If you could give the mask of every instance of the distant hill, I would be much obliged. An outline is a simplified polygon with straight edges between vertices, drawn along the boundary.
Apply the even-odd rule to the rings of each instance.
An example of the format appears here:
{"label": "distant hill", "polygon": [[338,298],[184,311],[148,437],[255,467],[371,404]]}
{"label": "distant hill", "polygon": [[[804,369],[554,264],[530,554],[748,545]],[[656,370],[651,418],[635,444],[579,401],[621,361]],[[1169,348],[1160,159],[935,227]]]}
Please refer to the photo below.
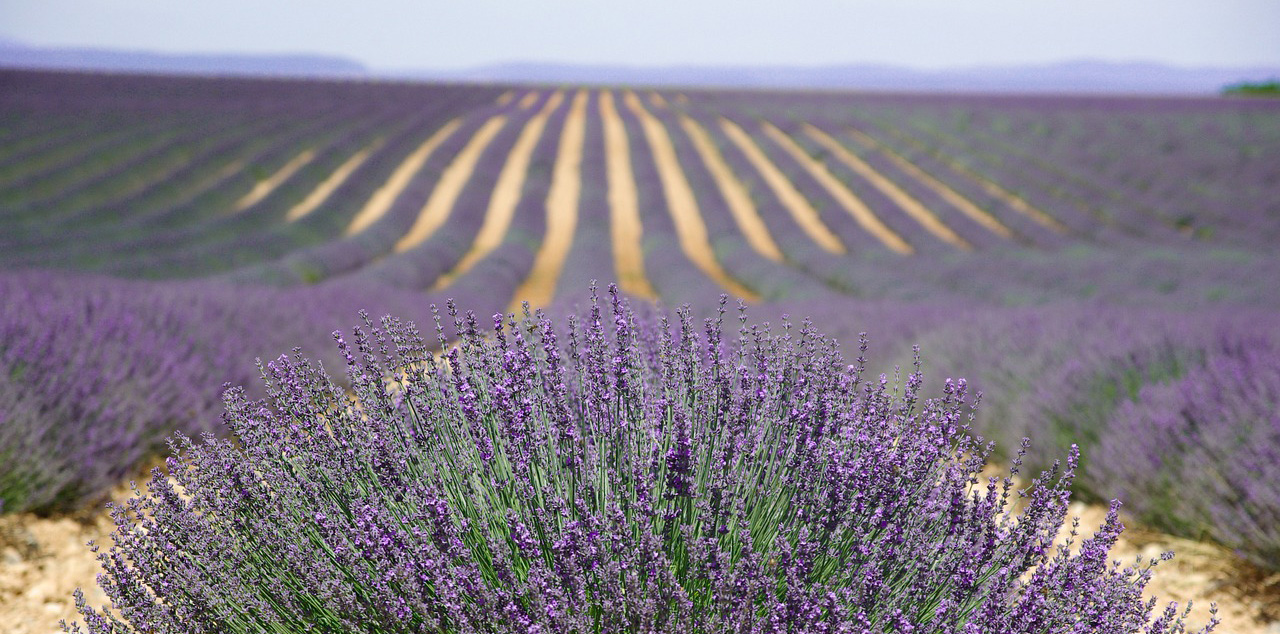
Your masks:
{"label": "distant hill", "polygon": [[1010,67],[976,67],[939,70],[921,70],[883,65],[854,65],[811,67],[708,67],[698,66],[644,67],[523,63],[499,64],[458,71],[407,71],[386,73],[405,78],[505,82],[614,84],[743,88],[748,87],[802,89],[848,89],[922,92],[1205,94],[1219,93],[1224,86],[1252,79],[1279,76],[1280,68],[1180,68],[1154,63],[1120,63],[1080,61],[1038,66]]}
{"label": "distant hill", "polygon": [[1081,61],[1035,66],[958,68],[942,70],[921,70],[886,65],[794,66],[683,66],[649,67],[511,62],[458,70],[372,69],[344,57],[305,54],[289,55],[173,54],[93,49],[39,48],[0,38],[0,67],[179,74],[323,77],[378,77],[398,79],[512,83],[679,86],[742,88],[817,89],[927,92],[1190,94],[1216,94],[1226,86],[1280,77],[1280,67],[1182,68],[1153,63],[1124,63]]}
{"label": "distant hill", "polygon": [[40,48],[26,46],[12,40],[0,39],[0,67],[54,70],[78,70],[172,74],[323,77],[365,76],[369,71],[359,62],[341,57],[303,54],[265,55],[210,54],[174,54],[96,49]]}

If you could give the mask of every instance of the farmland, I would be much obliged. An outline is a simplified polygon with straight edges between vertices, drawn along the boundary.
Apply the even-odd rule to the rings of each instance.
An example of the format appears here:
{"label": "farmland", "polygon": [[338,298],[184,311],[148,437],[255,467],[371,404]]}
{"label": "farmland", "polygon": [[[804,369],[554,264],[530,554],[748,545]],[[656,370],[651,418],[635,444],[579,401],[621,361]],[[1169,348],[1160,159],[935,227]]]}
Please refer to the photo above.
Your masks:
{"label": "farmland", "polygon": [[[615,284],[634,304],[689,305],[695,318],[715,316],[721,294],[744,301],[751,323],[809,320],[855,355],[859,332],[870,336],[869,366],[877,373],[908,366],[919,343],[928,387],[961,375],[984,393],[974,426],[1007,462],[1029,436],[1028,468],[1046,468],[1076,443],[1084,457],[1073,493],[1090,502],[1122,498],[1126,516],[1138,526],[1214,545],[1265,577],[1280,572],[1280,165],[1280,105],[1268,99],[785,93],[561,86],[511,86],[179,78],[0,71],[0,498],[7,513],[67,514],[82,511],[157,458],[173,431],[221,433],[223,383],[259,390],[254,358],[272,359],[296,347],[333,369],[346,366],[329,333],[356,323],[360,309],[426,324],[451,301],[491,330],[494,313],[522,313],[522,301],[558,316],[582,311],[592,283]],[[1256,619],[1280,620],[1280,604],[1260,607]]]}

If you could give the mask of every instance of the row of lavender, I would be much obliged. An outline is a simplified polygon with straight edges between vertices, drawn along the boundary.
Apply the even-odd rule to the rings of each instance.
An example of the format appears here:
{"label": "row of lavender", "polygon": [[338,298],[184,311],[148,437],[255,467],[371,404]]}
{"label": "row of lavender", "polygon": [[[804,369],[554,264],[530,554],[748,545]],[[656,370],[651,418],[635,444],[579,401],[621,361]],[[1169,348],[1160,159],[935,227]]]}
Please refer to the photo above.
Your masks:
{"label": "row of lavender", "polygon": [[[330,285],[292,290],[241,287],[215,282],[144,282],[62,273],[28,272],[0,274],[0,433],[0,501],[4,512],[72,510],[100,497],[162,449],[166,438],[177,429],[192,433],[216,429],[221,410],[220,393],[224,384],[249,385],[256,383],[255,357],[270,358],[297,345],[319,354],[329,350],[328,333],[347,324],[364,307],[425,320],[430,314],[430,297],[367,286]],[[325,359],[338,364],[340,359],[331,355]]]}
{"label": "row of lavender", "polygon": [[[2,131],[9,151],[0,152],[0,217],[7,229],[1,239],[6,267],[50,267],[95,270],[132,277],[198,277],[328,239],[337,233],[342,217],[354,212],[421,141],[453,116],[496,98],[500,90],[493,87],[195,79],[5,72],[0,79],[5,88],[0,109],[14,122]],[[282,228],[287,213],[301,204],[328,178],[352,161],[357,166],[311,212]],[[264,230],[287,235],[275,250],[258,255],[247,249],[224,249],[239,236]],[[261,197],[253,192],[277,172],[293,174]],[[150,266],[167,263],[160,273]]]}
{"label": "row of lavender", "polygon": [[[36,206],[29,219],[22,208],[7,209],[9,267],[33,264],[96,268],[130,276],[202,276],[221,270],[233,270],[232,279],[290,284],[353,275],[408,288],[424,289],[457,264],[476,235],[485,203],[521,127],[542,103],[527,109],[493,105],[471,109],[456,132],[429,158],[380,222],[353,236],[340,237],[351,216],[404,157],[450,113],[479,98],[467,92],[465,98],[428,100],[412,118],[403,111],[351,120],[352,107],[290,133],[296,143],[318,141],[311,133],[328,128],[335,139],[312,177],[278,189],[255,213],[221,214],[235,188],[222,181],[205,183],[204,195],[193,195],[181,179],[159,193],[153,188],[111,204],[74,212]],[[840,139],[845,148],[899,183],[917,183],[911,194],[930,203],[929,194],[883,151],[872,151],[839,132],[852,122],[866,130],[864,107],[835,116],[828,97],[817,105],[722,108],[747,131],[756,145],[810,201],[821,221],[851,253],[841,258],[815,246],[741,150],[725,136],[717,110],[691,104],[688,109],[750,192],[770,234],[787,259],[780,264],[766,261],[747,244],[673,110],[651,107],[674,143],[723,266],[742,283],[764,297],[815,296],[831,292],[866,297],[922,298],[953,288],[983,300],[1009,304],[1037,303],[1065,295],[1134,304],[1202,305],[1224,301],[1266,305],[1273,259],[1255,249],[1191,242],[1170,228],[1161,247],[1108,232],[1107,224],[1062,206],[1048,208],[1072,232],[1065,236],[1036,223],[981,191],[981,182],[928,155],[907,155],[922,169],[968,198],[982,202],[1029,249],[997,248],[1003,241],[960,215],[940,218],[970,243],[986,247],[977,254],[958,253],[930,237],[857,174],[831,160],[826,167],[857,190],[893,230],[917,243],[917,257],[899,259],[866,233],[803,167],[757,124],[757,117],[790,133],[791,140],[819,157],[824,150],[787,118],[802,115]],[[388,255],[465,141],[490,115],[509,116],[510,122],[483,153],[447,227],[407,253]],[[552,117],[541,140],[514,228],[487,267],[504,267],[512,279],[504,288],[514,289],[543,236],[542,207],[564,115],[564,105]],[[631,111],[619,110],[629,135],[650,263],[683,256],[673,252],[676,241],[650,148]],[[295,223],[282,222],[284,211],[324,173],[379,132],[395,138],[314,213]],[[605,179],[598,169],[602,153],[597,99],[591,99],[584,178],[588,198],[581,203],[578,244],[595,244],[609,218],[599,206]],[[295,155],[298,146],[268,135],[269,154],[278,162]],[[197,161],[185,170],[196,178],[223,163]],[[691,282],[681,278],[658,286],[667,297]],[[591,270],[608,270],[606,254],[600,253]],[[233,148],[247,132],[242,130],[223,145]],[[11,191],[27,191],[20,181]]]}
{"label": "row of lavender", "polygon": [[[1119,497],[1142,523],[1178,534],[1224,543],[1265,568],[1280,569],[1280,492],[1275,489],[1280,441],[1280,328],[1272,311],[1140,310],[1060,303],[1047,307],[1010,310],[957,302],[834,302],[829,299],[761,305],[752,311],[756,319],[778,323],[785,314],[808,316],[845,343],[855,340],[858,330],[871,330],[878,340],[873,365],[888,370],[912,341],[921,343],[930,376],[965,376],[986,393],[976,429],[998,442],[997,451],[1010,458],[1025,435],[1036,439],[1029,463],[1038,469],[1076,443],[1086,456],[1076,490],[1100,501]],[[296,345],[338,367],[325,333],[344,326],[361,307],[427,322],[432,301],[444,307],[445,294],[419,294],[363,284],[331,283],[291,290],[245,287],[209,282],[133,282],[55,274],[11,274],[0,278],[6,300],[0,326],[0,388],[5,404],[0,446],[5,448],[0,488],[6,511],[73,509],[100,496],[156,454],[168,434],[217,430],[222,385],[256,385],[253,357],[271,357]],[[493,298],[486,285],[511,283],[499,269],[477,270],[459,304],[488,315],[501,310],[506,300]],[[556,313],[573,312],[582,303],[563,299]],[[574,258],[589,262],[592,255],[584,248]]]}
{"label": "row of lavender", "polygon": [[[654,108],[678,151],[702,214],[713,235],[717,257],[730,273],[763,297],[810,296],[832,291],[866,297],[920,298],[953,288],[994,303],[1031,304],[1066,295],[1121,303],[1210,304],[1224,300],[1266,305],[1271,291],[1265,281],[1275,261],[1257,251],[1191,243],[1183,239],[1165,247],[1127,243],[1124,250],[1082,244],[1058,251],[1000,249],[964,255],[937,244],[905,260],[888,252],[861,229],[797,163],[749,119],[741,119],[766,157],[807,193],[824,224],[854,252],[842,258],[817,248],[736,146],[727,140],[713,113],[692,112],[750,191],[772,239],[780,245],[787,260],[781,265],[765,261],[748,246],[726,208],[726,203],[672,112]],[[367,190],[334,203],[333,213],[315,215],[313,223],[284,224],[261,214],[219,218],[176,232],[150,231],[127,249],[96,252],[138,274],[186,272],[187,276],[243,264],[232,279],[291,284],[343,276],[365,277],[407,288],[425,289],[459,262],[477,233],[488,196],[530,111],[492,106],[473,111],[427,162],[388,212],[367,230],[345,238],[336,237]],[[454,155],[481,123],[498,112],[512,120],[483,152],[447,226],[408,252],[391,255],[392,246],[406,232]],[[487,267],[504,267],[512,278],[503,289],[514,289],[542,239],[545,196],[565,114],[563,106],[554,112],[537,148],[514,228]],[[631,163],[637,179],[650,263],[676,257],[674,233],[652,154],[631,111],[619,112],[631,139]],[[600,246],[609,218],[603,206],[604,180],[601,171],[600,123],[595,99],[591,100],[584,176],[585,190],[575,244]],[[999,217],[1029,241],[1050,247],[1064,243],[1064,237],[1006,210]],[[869,203],[895,226],[901,235],[914,230],[883,196],[866,196]],[[965,218],[948,218],[949,223],[972,243],[995,239]],[[682,278],[658,287],[665,297],[691,282]],[[609,270],[607,254],[602,253],[590,270]],[[846,170],[832,169],[855,184],[861,177]],[[793,137],[813,151],[812,140],[793,133]],[[882,157],[877,169],[895,174]],[[951,174],[955,184],[977,185]],[[939,177],[949,173],[945,166],[934,166]],[[838,123],[823,126],[838,131]]]}
{"label": "row of lavender", "polygon": [[[1268,247],[1280,233],[1274,191],[1280,172],[1280,107],[1264,100],[1205,98],[943,96],[901,95],[860,95],[855,98],[828,94],[704,93],[680,93],[689,104],[714,111],[787,116],[854,129],[923,167],[949,165],[976,172],[1009,189],[1083,236],[1170,239],[1169,233],[1253,247]],[[970,185],[939,168],[932,173],[961,191]]]}
{"label": "row of lavender", "polygon": [[[480,104],[498,91],[456,87],[436,88],[440,95],[404,95],[407,86],[326,86],[329,95],[282,98],[283,87],[249,81],[224,95],[197,81],[187,92],[200,92],[239,122],[216,133],[207,128],[218,119],[169,116],[168,122],[118,130],[119,110],[109,110],[97,132],[125,145],[148,145],[123,162],[77,160],[111,155],[98,138],[71,152],[61,144],[45,154],[61,156],[61,162],[20,152],[0,169],[43,163],[47,169],[10,181],[3,193],[22,199],[5,208],[10,239],[5,252],[7,265],[50,265],[97,269],[124,275],[194,275],[256,263],[337,238],[339,228],[401,158],[450,114]],[[1102,122],[1113,116],[1121,130],[1075,136],[1125,143],[1125,124],[1140,118],[1099,110],[1129,102],[1062,102],[1036,119],[1034,106],[1007,99],[990,104],[941,100],[812,97],[724,96],[695,92],[688,108],[713,137],[760,205],[778,207],[769,188],[724,137],[715,119],[728,113],[807,198],[844,245],[858,255],[883,249],[839,210],[837,202],[756,124],[756,118],[790,132],[792,140],[822,159],[823,150],[791,121],[814,123],[932,208],[962,239],[980,247],[1006,246],[1005,241],[976,227],[889,159],[885,147],[954,190],[986,207],[1009,228],[1017,245],[1052,248],[1071,241],[1131,243],[1135,236],[1181,248],[1184,233],[1207,236],[1162,205],[1158,210],[1110,183],[1087,179],[1066,156],[1044,157],[1037,147],[1020,147],[987,133],[961,138],[943,128],[954,118],[963,131],[978,129],[973,111],[996,120],[982,129],[1022,131],[1033,122],[1052,132],[1070,122]],[[1258,245],[1271,199],[1264,194],[1276,175],[1265,167],[1276,146],[1265,111],[1233,105],[1176,104],[1179,109],[1155,102],[1166,118],[1198,116],[1191,123],[1218,122],[1232,131],[1222,145],[1250,140],[1238,166],[1216,154],[1192,156],[1214,167],[1175,200],[1208,208],[1201,182],[1231,167],[1233,199],[1216,201],[1212,207],[1230,239],[1215,246]],[[250,170],[231,178],[209,176],[244,159],[266,174],[317,141],[327,148],[311,166],[312,179],[294,179],[253,214],[224,214],[229,202],[251,183]],[[395,139],[323,209],[297,224],[280,225],[285,208],[323,174],[378,135]],[[827,168],[861,194],[888,226],[926,255],[949,251],[841,162],[826,160]],[[68,94],[138,92],[136,86],[64,86],[45,76],[6,77],[14,86],[8,109],[31,109]],[[984,181],[999,181],[1044,209],[1067,233],[1050,232],[983,192]],[[463,130],[421,170],[401,205],[407,207],[424,196],[470,128]],[[205,101],[133,80],[151,89],[116,106],[145,114],[172,101],[187,108]],[[689,143],[666,106],[653,106],[677,142]],[[703,206],[723,206],[713,185],[696,182]],[[236,248],[233,239],[249,231],[272,234],[249,248]],[[798,233],[782,214],[768,225],[776,236]],[[176,174],[165,173],[175,154],[199,156]],[[881,146],[874,152],[844,136],[849,127]],[[814,249],[812,240],[788,247],[787,254],[801,261]],[[164,175],[165,187],[147,187],[147,164]],[[1075,200],[1088,191],[1109,193],[1106,204]],[[481,166],[498,164],[501,142],[491,148]],[[1194,154],[1185,138],[1171,146],[1175,154]],[[980,161],[973,179],[955,166]],[[485,109],[467,115],[467,127],[480,125]],[[28,136],[60,135],[34,123]],[[46,183],[59,184],[50,200],[39,192]],[[8,131],[14,146],[23,146],[23,131]],[[423,100],[418,110],[404,107],[410,96]],[[245,108],[252,95],[269,104]],[[698,160],[688,160],[682,168],[699,171]],[[113,187],[137,188],[124,197]]]}
{"label": "row of lavender", "polygon": [[965,376],[986,395],[976,428],[1001,443],[1007,456],[1016,446],[1015,439],[1027,436],[1040,440],[1027,463],[1042,467],[1067,444],[1079,444],[1085,456],[1076,491],[1094,500],[1122,499],[1128,512],[1145,525],[1190,538],[1210,540],[1227,546],[1266,569],[1280,569],[1280,414],[1280,324],[1273,310],[1207,309],[1184,311],[1059,304],[1048,307],[993,311],[982,308],[953,312],[951,322],[918,337],[934,373]]}

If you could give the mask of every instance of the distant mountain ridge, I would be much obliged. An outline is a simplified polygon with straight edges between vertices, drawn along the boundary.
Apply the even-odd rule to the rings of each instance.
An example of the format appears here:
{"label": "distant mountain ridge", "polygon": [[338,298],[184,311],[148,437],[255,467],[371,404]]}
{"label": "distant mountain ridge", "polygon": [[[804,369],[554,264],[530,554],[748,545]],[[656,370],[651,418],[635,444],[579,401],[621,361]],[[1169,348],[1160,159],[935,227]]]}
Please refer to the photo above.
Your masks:
{"label": "distant mountain ridge", "polygon": [[625,84],[664,86],[693,86],[729,88],[846,89],[921,92],[975,92],[1209,94],[1218,93],[1224,86],[1245,81],[1280,77],[1280,67],[1216,68],[1181,68],[1150,62],[1121,63],[1090,61],[1079,61],[1033,66],[1005,67],[975,67],[938,70],[921,70],[885,65],[850,65],[811,67],[763,66],[720,67],[686,66],[660,67],[593,66],[558,64],[516,63],[485,66],[456,72],[399,72],[402,77],[474,81],[551,83]]}
{"label": "distant mountain ridge", "polygon": [[84,48],[38,48],[25,46],[12,40],[0,40],[0,67],[51,70],[77,70],[171,74],[317,77],[359,77],[368,75],[368,70],[362,63],[342,57],[306,54],[256,55],[250,54],[175,54],[138,51],[124,51]]}
{"label": "distant mountain ridge", "polygon": [[357,78],[481,82],[555,84],[632,85],[679,87],[810,89],[929,92],[1193,94],[1215,94],[1227,85],[1280,78],[1280,67],[1183,68],[1148,62],[1077,61],[1033,66],[996,66],[927,70],[877,64],[814,66],[682,66],[650,67],[522,62],[503,63],[456,70],[372,69],[353,59],[327,55],[177,54],[97,49],[39,48],[0,38],[0,67],[63,70],[181,74]]}

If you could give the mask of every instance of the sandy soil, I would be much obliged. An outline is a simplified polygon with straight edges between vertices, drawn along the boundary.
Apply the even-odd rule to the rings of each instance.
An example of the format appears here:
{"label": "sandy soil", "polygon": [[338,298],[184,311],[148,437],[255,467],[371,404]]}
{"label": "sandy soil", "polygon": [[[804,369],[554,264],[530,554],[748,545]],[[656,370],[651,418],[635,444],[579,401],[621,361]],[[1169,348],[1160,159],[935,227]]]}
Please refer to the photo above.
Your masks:
{"label": "sandy soil", "polygon": [[[807,126],[805,132],[832,154],[836,158],[865,179],[928,231],[940,239],[962,250],[972,250],[972,246],[951,229],[923,204],[826,134],[813,126]],[[780,130],[772,128],[780,134]]]}
{"label": "sandy soil", "polygon": [[[1221,623],[1215,632],[1223,634],[1280,634],[1280,573],[1267,574],[1240,560],[1227,549],[1214,545],[1175,537],[1134,527],[1129,523],[1112,553],[1112,559],[1128,564],[1140,555],[1145,562],[1169,550],[1175,553],[1174,559],[1157,565],[1152,582],[1148,585],[1146,595],[1158,598],[1157,613],[1170,601],[1176,601],[1181,608],[1191,601],[1194,607],[1188,620],[1189,631],[1194,631],[1208,622],[1211,603],[1217,603]],[[1107,512],[1105,507],[1076,502],[1069,509],[1069,517],[1081,517],[1080,539],[1089,536],[1102,524]]]}
{"label": "sandy soil", "polygon": [[[963,165],[940,155],[934,154],[934,156],[954,171],[972,180],[989,194],[1007,204],[1010,208],[1059,233],[1066,233],[1066,227],[1038,208],[986,178],[970,170]],[[849,135],[869,148],[879,150],[890,156],[897,156],[900,160],[907,162],[888,147],[866,134],[850,127],[847,131]],[[919,142],[901,135],[903,140],[921,147]]]}
{"label": "sandy soil", "polygon": [[553,299],[558,278],[571,248],[578,216],[578,204],[581,187],[581,165],[586,128],[586,109],[589,93],[581,89],[575,96],[562,130],[550,187],[546,199],[547,222],[545,235],[528,276],[517,290],[507,312],[519,312],[522,300],[534,306],[546,306]]}
{"label": "sandy soil", "polygon": [[637,188],[630,158],[630,145],[623,122],[617,111],[613,93],[609,91],[601,91],[599,99],[599,107],[603,124],[605,145],[608,197],[610,212],[611,241],[613,249],[615,270],[620,288],[626,293],[648,299],[656,299],[658,295],[645,274],[642,244],[643,228],[639,213]]}
{"label": "sandy soil", "polygon": [[902,254],[910,254],[914,252],[914,248],[879,219],[870,208],[830,172],[825,165],[812,157],[792,139],[766,121],[763,125],[764,132],[777,143],[829,192],[838,204],[846,210],[862,228],[879,240],[892,251]]}
{"label": "sandy soil", "polygon": [[497,106],[504,106],[511,102],[515,95],[514,90],[507,90],[498,97],[495,102]]}
{"label": "sandy soil", "polygon": [[[564,94],[560,90],[550,96],[541,110],[526,123],[512,149],[491,193],[483,223],[472,246],[455,267],[436,281],[432,290],[438,290],[446,287],[494,250],[501,244],[512,221],[522,193],[532,155],[545,130],[547,121],[552,113],[563,102]],[[539,93],[531,92],[525,99],[536,98]]]}
{"label": "sandy soil", "polygon": [[365,229],[383,216],[407,186],[412,178],[438,146],[454,132],[461,124],[461,119],[455,118],[439,129],[429,137],[411,154],[400,164],[388,179],[371,197],[357,214],[345,231],[345,235],[352,235]]}
{"label": "sandy soil", "polygon": [[413,248],[428,238],[447,221],[457,199],[471,176],[482,153],[506,124],[507,118],[501,115],[492,117],[476,131],[469,141],[444,170],[411,228],[394,246],[394,251],[398,253]]}
{"label": "sandy soil", "polygon": [[369,157],[375,151],[383,144],[384,140],[379,138],[358,151],[344,162],[301,201],[289,210],[286,214],[286,221],[294,222],[312,212],[326,201]]}
{"label": "sandy soil", "polygon": [[847,253],[845,247],[829,228],[822,221],[819,213],[794,186],[786,175],[771,161],[745,131],[735,123],[725,118],[720,118],[720,124],[727,137],[745,155],[798,225],[819,247],[830,253],[841,254]]}
{"label": "sandy soil", "polygon": [[[905,173],[931,190],[948,203],[988,230],[1003,238],[1010,239],[1014,237],[1011,230],[967,198],[931,176],[890,149],[881,147],[880,152]],[[832,143],[836,143],[830,136],[806,122],[804,131],[812,137],[825,136]]]}
{"label": "sandy soil", "polygon": [[521,109],[528,110],[536,103],[539,95],[538,91],[534,90],[529,92],[523,97],[518,105]]}
{"label": "sandy soil", "polygon": [[708,234],[691,187],[686,179],[667,131],[661,122],[647,111],[635,93],[628,91],[624,98],[626,104],[639,120],[655,161],[668,210],[675,225],[682,250],[690,261],[734,297],[738,297],[748,302],[760,301],[759,295],[728,274],[714,257],[714,252],[709,241]]}
{"label": "sandy soil", "polygon": [[682,125],[725,199],[738,227],[754,250],[770,260],[781,262],[784,257],[761,218],[745,187],[735,176],[706,130],[694,120],[682,114],[680,120]]}
{"label": "sandy soil", "polygon": [[300,169],[314,159],[315,155],[314,150],[306,149],[279,169],[276,173],[265,179],[256,183],[252,190],[240,199],[233,208],[234,214],[243,211],[266,197]]}

